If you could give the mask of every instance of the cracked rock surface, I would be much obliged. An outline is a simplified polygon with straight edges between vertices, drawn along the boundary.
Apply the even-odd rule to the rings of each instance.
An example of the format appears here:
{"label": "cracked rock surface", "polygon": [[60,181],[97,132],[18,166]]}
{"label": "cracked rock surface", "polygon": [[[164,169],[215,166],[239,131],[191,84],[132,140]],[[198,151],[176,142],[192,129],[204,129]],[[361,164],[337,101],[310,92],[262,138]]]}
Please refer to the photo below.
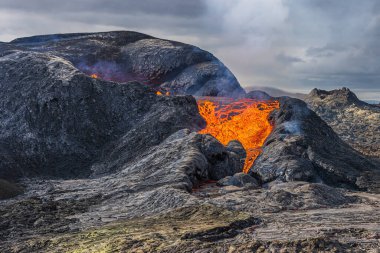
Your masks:
{"label": "cracked rock surface", "polygon": [[344,88],[336,90],[328,91],[315,89],[307,96],[305,100],[312,110],[313,110],[327,123],[331,126],[341,139],[345,141],[351,146],[363,154],[371,157],[380,158],[380,107],[368,104],[358,99],[354,93],[347,88]]}
{"label": "cracked rock surface", "polygon": [[246,94],[235,77],[215,56],[210,53],[194,46],[178,42],[155,38],[141,33],[124,31],[82,34],[62,34],[38,36],[17,39],[11,42],[10,45],[19,46],[36,52],[47,52],[66,59],[79,69],[88,75],[97,74],[100,78],[111,81],[124,82],[135,80],[156,88],[160,88],[173,94],[188,94],[200,96],[238,96]]}
{"label": "cracked rock surface", "polygon": [[279,99],[281,105],[279,110],[273,112],[270,117],[274,124],[274,129],[262,147],[262,153],[257,159],[250,170],[250,174],[265,183],[273,181],[298,181],[321,182],[332,186],[366,190],[378,191],[380,188],[378,181],[380,171],[380,167],[378,161],[369,159],[353,149],[339,138],[337,134],[313,111],[307,108],[306,103],[300,100],[292,98],[285,97]]}

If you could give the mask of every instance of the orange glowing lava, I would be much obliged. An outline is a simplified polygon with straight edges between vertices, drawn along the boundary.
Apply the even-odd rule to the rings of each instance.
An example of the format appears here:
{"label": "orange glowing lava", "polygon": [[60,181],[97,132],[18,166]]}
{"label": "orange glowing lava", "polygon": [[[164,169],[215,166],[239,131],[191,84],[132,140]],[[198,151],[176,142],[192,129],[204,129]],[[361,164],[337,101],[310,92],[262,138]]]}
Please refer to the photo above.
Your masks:
{"label": "orange glowing lava", "polygon": [[247,155],[244,166],[243,172],[247,173],[254,162],[261,152],[261,148],[267,138],[272,131],[273,127],[268,120],[269,114],[275,109],[279,108],[279,101],[260,101],[249,99],[244,99],[236,100],[225,98],[207,98],[201,98],[197,101],[200,114],[204,118],[207,123],[206,128],[198,132],[202,134],[210,134],[220,141],[222,144],[226,145],[233,140],[237,140],[241,142],[246,151]]}
{"label": "orange glowing lava", "polygon": [[91,74],[90,77],[93,78],[98,78],[98,75],[96,74]]}
{"label": "orange glowing lava", "polygon": [[168,96],[170,95],[170,92],[165,92],[165,93],[164,95],[161,91],[157,91],[156,94],[156,95],[163,96],[163,95]]}

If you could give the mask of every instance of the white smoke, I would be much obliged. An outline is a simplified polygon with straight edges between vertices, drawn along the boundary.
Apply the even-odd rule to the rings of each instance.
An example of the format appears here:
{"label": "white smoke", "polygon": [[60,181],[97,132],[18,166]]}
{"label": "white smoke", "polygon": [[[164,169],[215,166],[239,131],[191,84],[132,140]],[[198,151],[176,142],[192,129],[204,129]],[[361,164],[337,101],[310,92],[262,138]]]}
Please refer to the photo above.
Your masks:
{"label": "white smoke", "polygon": [[295,120],[291,121],[288,121],[283,124],[287,133],[291,134],[292,135],[300,135],[302,134],[300,122]]}

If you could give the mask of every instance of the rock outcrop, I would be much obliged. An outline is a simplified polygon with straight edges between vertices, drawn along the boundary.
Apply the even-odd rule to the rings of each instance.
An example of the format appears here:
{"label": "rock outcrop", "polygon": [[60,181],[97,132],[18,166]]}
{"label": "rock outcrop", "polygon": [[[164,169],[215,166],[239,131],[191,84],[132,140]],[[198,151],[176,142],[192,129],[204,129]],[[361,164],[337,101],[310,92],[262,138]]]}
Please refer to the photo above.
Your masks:
{"label": "rock outcrop", "polygon": [[222,186],[228,186],[247,187],[259,187],[260,185],[260,183],[254,178],[249,175],[242,172],[238,173],[237,173],[232,176],[228,176],[222,179],[217,182],[217,185]]}
{"label": "rock outcrop", "polygon": [[373,157],[380,158],[380,108],[374,105],[371,105],[359,100],[354,93],[347,88],[344,88],[336,90],[328,91],[315,89],[311,91],[305,100],[310,108],[316,112],[328,125],[332,127],[339,137],[355,149],[365,155]]}
{"label": "rock outcrop", "polygon": [[374,161],[368,159],[353,149],[339,138],[335,132],[314,112],[306,107],[308,106],[302,101],[292,98],[280,98],[280,109],[272,113],[271,118],[275,127],[263,146],[262,154],[258,158],[251,169],[250,174],[264,182],[270,182],[275,180],[286,181],[297,181],[322,182],[332,186],[347,187],[357,189],[367,189],[372,187],[368,182],[372,182],[370,174],[374,174],[379,175],[380,171],[378,164]]}
{"label": "rock outcrop", "polygon": [[0,87],[2,91],[0,95],[0,126],[2,130],[0,134],[0,177],[7,178],[26,176],[44,176],[75,177],[89,175],[89,166],[114,142],[124,138],[129,144],[123,148],[128,149],[129,158],[133,157],[150,147],[158,144],[171,134],[183,128],[199,129],[204,124],[203,119],[199,116],[195,99],[189,96],[165,97],[155,95],[155,91],[139,83],[119,84],[91,78],[78,71],[71,63],[62,58],[50,54],[13,50],[2,53],[0,69]]}

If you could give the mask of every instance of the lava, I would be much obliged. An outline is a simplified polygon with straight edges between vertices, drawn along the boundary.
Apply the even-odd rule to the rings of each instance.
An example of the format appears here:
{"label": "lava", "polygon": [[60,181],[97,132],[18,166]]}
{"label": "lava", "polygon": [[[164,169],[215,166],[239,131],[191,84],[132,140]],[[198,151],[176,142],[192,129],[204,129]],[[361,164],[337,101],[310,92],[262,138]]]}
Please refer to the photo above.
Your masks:
{"label": "lava", "polygon": [[170,96],[170,92],[166,91],[168,92],[163,93],[160,91],[156,91],[156,95],[163,96],[163,95],[168,96]]}
{"label": "lava", "polygon": [[207,124],[207,127],[198,132],[202,134],[210,134],[220,141],[222,144],[227,145],[230,141],[235,140],[240,141],[246,151],[247,155],[244,166],[243,172],[247,173],[254,162],[261,152],[261,148],[267,138],[272,131],[273,127],[268,120],[269,114],[275,109],[279,108],[279,101],[259,101],[245,98],[239,100],[235,100],[227,98],[208,98],[199,98],[197,102],[200,114],[205,120]]}
{"label": "lava", "polygon": [[90,77],[93,78],[98,78],[98,75],[96,74],[91,74]]}

